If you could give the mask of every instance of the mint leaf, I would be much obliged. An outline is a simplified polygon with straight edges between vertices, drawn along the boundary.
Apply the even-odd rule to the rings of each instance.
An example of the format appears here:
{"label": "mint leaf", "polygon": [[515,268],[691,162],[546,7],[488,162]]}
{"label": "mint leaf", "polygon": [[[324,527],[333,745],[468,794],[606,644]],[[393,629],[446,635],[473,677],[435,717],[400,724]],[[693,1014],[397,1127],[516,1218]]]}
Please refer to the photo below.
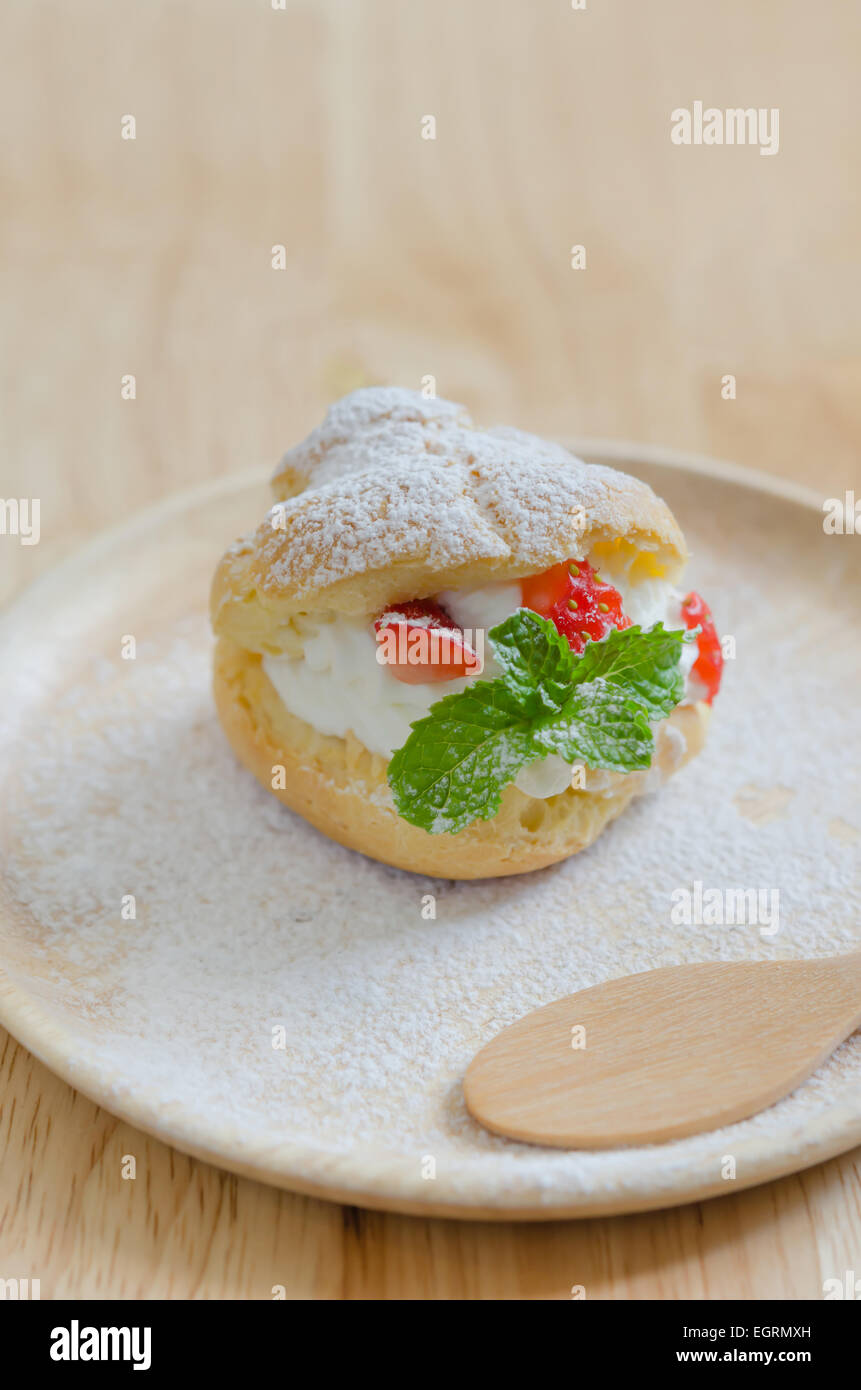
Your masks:
{"label": "mint leaf", "polygon": [[399,813],[411,823],[432,833],[455,833],[474,820],[492,818],[499,809],[502,789],[513,780],[522,765],[536,755],[532,752],[530,720],[503,681],[476,681],[463,692],[445,697],[434,705],[429,715],[411,725],[412,731],[405,745],[394,754],[388,766],[388,778]]}
{"label": "mint leaf", "polygon": [[600,678],[591,683],[576,685],[563,707],[556,716],[537,723],[532,729],[533,744],[545,754],[556,753],[570,763],[584,763],[590,766],[624,772],[649,767],[653,748],[653,737],[647,714],[636,701],[625,697],[620,688]]}
{"label": "mint leaf", "polygon": [[523,608],[488,632],[502,674],[494,681],[480,681],[435,703],[426,717],[414,723],[406,743],[390,759],[387,776],[398,812],[409,822],[432,833],[455,833],[477,819],[491,819],[499,809],[502,792],[524,764],[556,752],[567,761],[623,772],[649,767],[653,749],[651,723],[668,715],[683,696],[684,683],[678,664],[685,632],[666,632],[661,624],[644,633],[639,627],[611,631],[601,642],[588,642],[582,655],[576,656],[552,622]]}
{"label": "mint leaf", "polygon": [[496,660],[502,669],[505,683],[515,695],[526,713],[533,717],[549,711],[559,711],[569,696],[578,661],[567,640],[552,623],[529,609],[521,609],[488,632]]}
{"label": "mint leaf", "polygon": [[625,693],[639,702],[653,721],[666,717],[681,700],[684,692],[684,679],[679,667],[680,650],[688,634],[682,630],[667,632],[660,623],[644,633],[638,625],[621,631],[611,628],[602,642],[588,642],[576,666],[574,681],[579,684],[601,678],[623,689]]}

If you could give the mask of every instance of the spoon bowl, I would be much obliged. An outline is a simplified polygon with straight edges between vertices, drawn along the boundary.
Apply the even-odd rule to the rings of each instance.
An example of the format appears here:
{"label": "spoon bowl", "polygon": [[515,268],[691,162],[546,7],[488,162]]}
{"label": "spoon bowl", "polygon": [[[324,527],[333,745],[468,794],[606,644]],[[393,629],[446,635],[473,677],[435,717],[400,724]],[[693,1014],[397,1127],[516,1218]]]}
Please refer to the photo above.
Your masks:
{"label": "spoon bowl", "polygon": [[798,1086],[861,1022],[861,951],[812,960],[678,965],[618,978],[578,992],[532,1012],[504,1030],[476,1054],[465,1075],[464,1092],[468,1110],[485,1128],[521,1141],[564,1148],[599,1148],[664,1142],[733,1123],[770,1106]]}

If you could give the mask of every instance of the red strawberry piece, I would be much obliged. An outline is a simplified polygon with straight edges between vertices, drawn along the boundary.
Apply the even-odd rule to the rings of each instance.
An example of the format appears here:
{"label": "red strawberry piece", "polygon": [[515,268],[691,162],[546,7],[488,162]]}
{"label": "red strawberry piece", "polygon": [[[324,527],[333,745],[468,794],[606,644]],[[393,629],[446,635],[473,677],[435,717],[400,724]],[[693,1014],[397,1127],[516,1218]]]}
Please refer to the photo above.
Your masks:
{"label": "red strawberry piece", "polygon": [[552,567],[539,575],[531,576],[521,581],[523,605],[552,620],[577,654],[582,653],[588,639],[600,641],[611,627],[623,630],[631,626],[631,620],[623,613],[621,595],[613,586],[600,579],[589,563],[582,560],[571,560]]}
{"label": "red strawberry piece", "polygon": [[692,667],[692,673],[707,690],[707,703],[711,704],[720,687],[724,660],[719,638],[709,609],[700,595],[692,591],[682,603],[682,615],[688,630],[698,626],[702,628],[697,637],[698,656]]}
{"label": "red strawberry piece", "polygon": [[445,681],[479,674],[482,663],[460,629],[440,605],[431,600],[412,600],[386,608],[375,622],[378,646],[377,659],[388,666],[391,674],[404,683],[415,684]]}

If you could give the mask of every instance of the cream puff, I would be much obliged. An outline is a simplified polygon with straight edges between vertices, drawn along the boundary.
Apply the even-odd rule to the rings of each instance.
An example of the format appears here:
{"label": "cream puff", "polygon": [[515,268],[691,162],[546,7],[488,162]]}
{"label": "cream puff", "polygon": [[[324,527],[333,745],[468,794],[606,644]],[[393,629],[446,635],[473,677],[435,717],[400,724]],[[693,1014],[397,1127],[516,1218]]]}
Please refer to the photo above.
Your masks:
{"label": "cream puff", "polygon": [[272,482],[277,501],[255,532],[234,544],[221,560],[213,581],[211,611],[216,637],[214,692],[219,717],[234,751],[265,788],[337,842],[401,869],[456,879],[513,874],[544,867],[587,847],[636,795],[655,788],[701,749],[721,671],[720,643],[702,599],[677,587],[687,558],[684,538],[669,508],[644,484],[618,471],[584,463],[560,447],[514,430],[479,431],[462,408],[402,390],[372,389],[352,393],[334,406],[319,430],[285,456]]}

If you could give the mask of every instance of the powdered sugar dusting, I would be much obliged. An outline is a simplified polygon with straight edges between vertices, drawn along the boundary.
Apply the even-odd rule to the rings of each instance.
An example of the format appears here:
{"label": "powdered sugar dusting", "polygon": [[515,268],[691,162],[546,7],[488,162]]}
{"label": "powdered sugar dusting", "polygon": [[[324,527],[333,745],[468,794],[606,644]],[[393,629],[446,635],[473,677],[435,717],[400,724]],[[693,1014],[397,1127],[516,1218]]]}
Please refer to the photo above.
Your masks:
{"label": "powdered sugar dusting", "polygon": [[622,537],[641,519],[646,537],[653,519],[675,541],[674,522],[645,486],[629,478],[621,489],[618,472],[570,457],[565,469],[545,457],[526,458],[518,446],[476,433],[485,443],[470,463],[454,457],[427,457],[419,470],[401,456],[386,467],[379,452],[373,467],[318,486],[272,508],[252,539],[233,549],[230,557],[255,556],[246,573],[236,570],[236,602],[255,588],[272,595],[289,592],[295,601],[328,602],[330,585],[420,561],[440,589],[457,567],[481,561],[490,565],[515,560],[521,574],[541,569],[560,557],[552,547],[563,544],[562,556],[569,554],[584,526]]}
{"label": "powdered sugar dusting", "polygon": [[469,440],[473,424],[465,407],[440,398],[426,398],[421,393],[394,387],[372,387],[357,390],[331,404],[323,421],[312,433],[283,456],[273,478],[274,484],[283,476],[317,486],[378,465],[388,466],[400,462],[406,457],[422,458],[428,453],[448,453],[465,461],[470,457]]}
{"label": "powdered sugar dusting", "polygon": [[468,465],[477,461],[498,462],[508,460],[530,465],[536,462],[571,465],[575,457],[561,445],[507,425],[483,429],[476,427],[465,407],[438,397],[427,398],[418,392],[396,387],[360,388],[331,404],[323,421],[309,436],[284,454],[273,476],[273,486],[277,494],[280,480],[289,479],[291,484],[318,487],[373,468],[423,469],[436,458]]}
{"label": "powdered sugar dusting", "polygon": [[240,605],[251,592],[299,603],[338,604],[338,585],[413,564],[438,588],[454,584],[459,567],[486,564],[488,579],[500,565],[515,564],[522,575],[568,557],[587,530],[615,541],[636,529],[639,544],[663,550],[672,565],[684,544],[672,517],[646,486],[611,469],[585,463],[560,446],[513,428],[477,429],[461,406],[396,388],[371,388],[355,392],[331,406],[322,425],[285,455],[272,483],[278,502],[256,531],[251,549],[233,550],[226,559],[226,587]]}
{"label": "powdered sugar dusting", "polygon": [[[0,943],[11,977],[74,1029],[76,1066],[102,1068],[117,1100],[157,1095],[160,1111],[200,1137],[228,1124],[239,1143],[260,1151],[288,1140],[305,1145],[309,1181],[317,1154],[393,1164],[429,1202],[468,1191],[472,1200],[555,1202],[637,1190],[645,1175],[670,1198],[679,1172],[718,1172],[722,1156],[761,1143],[792,1154],[819,1118],[854,1105],[861,1089],[861,1035],[856,1035],[792,1097],[743,1125],[644,1151],[569,1154],[512,1143],[481,1130],[465,1112],[459,1082],[474,1051],[504,1026],[534,1007],[614,975],[682,961],[814,955],[861,945],[861,844],[831,826],[861,826],[854,748],[858,659],[850,643],[826,642],[812,661],[783,614],[803,610],[806,592],[794,538],[776,528],[768,556],[758,542],[770,512],[752,503],[724,529],[718,552],[703,544],[694,572],[720,623],[738,641],[705,753],[657,796],[635,804],[584,856],[523,878],[459,884],[426,880],[386,868],[333,845],[270,797],[232,759],[212,709],[209,688],[210,637],[202,613],[155,625],[133,662],[100,658],[43,712],[36,703],[6,767],[15,819],[5,862],[5,889],[33,915]],[[780,932],[769,939],[752,926],[674,925],[671,894],[693,883],[780,889]],[[750,783],[797,790],[781,816],[753,825],[733,801]],[[116,632],[134,630],[128,605],[157,613],[149,593],[119,595]],[[853,615],[851,592],[835,582],[831,614],[846,627]],[[427,1154],[435,1158],[437,1182],[422,1182],[420,1165]],[[679,501],[696,515],[697,493],[678,484]],[[833,552],[826,547],[814,568],[823,586]],[[121,920],[121,901],[135,894],[137,919]],[[207,575],[184,579],[203,595]],[[756,611],[741,596],[758,593]]]}

